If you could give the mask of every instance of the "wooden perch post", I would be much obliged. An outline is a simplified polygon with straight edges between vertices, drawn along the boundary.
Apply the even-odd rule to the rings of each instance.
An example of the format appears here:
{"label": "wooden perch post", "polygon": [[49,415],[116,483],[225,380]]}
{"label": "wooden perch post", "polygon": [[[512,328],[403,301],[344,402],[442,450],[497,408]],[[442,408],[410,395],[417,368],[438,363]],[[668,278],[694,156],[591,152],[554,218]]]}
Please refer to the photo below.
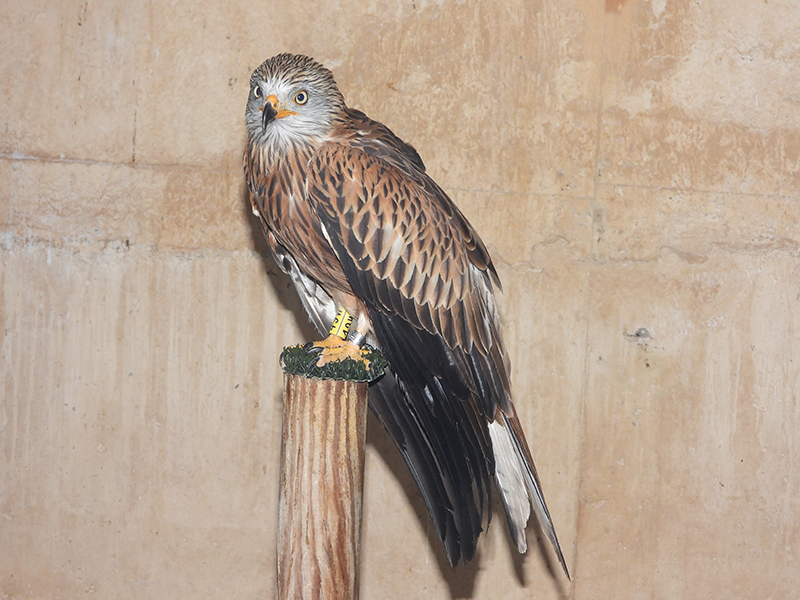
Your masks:
{"label": "wooden perch post", "polygon": [[[366,379],[336,373],[337,379],[318,379],[307,376],[309,369],[309,354],[313,365],[319,356],[301,347],[285,349],[281,357],[284,374],[284,401],[278,547],[278,600],[357,600],[358,566],[362,504],[368,380],[375,377],[374,371]],[[290,352],[301,353],[299,359],[288,356]],[[305,365],[298,369],[297,360]],[[314,377],[325,376],[317,372]]]}

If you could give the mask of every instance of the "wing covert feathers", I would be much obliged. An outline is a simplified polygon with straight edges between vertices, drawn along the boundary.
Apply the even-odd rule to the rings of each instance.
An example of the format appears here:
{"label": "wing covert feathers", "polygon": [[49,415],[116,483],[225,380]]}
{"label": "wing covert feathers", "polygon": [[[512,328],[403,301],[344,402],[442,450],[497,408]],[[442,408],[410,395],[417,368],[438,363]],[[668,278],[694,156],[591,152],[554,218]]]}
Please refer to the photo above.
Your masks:
{"label": "wing covert feathers", "polygon": [[484,296],[474,293],[476,287],[485,288],[490,292],[498,281],[487,252],[480,239],[446,194],[423,172],[417,170],[413,160],[387,159],[388,144],[383,155],[370,153],[366,148],[338,143],[325,143],[314,156],[308,183],[309,199],[329,235],[336,238],[332,243],[343,266],[349,261],[356,269],[360,285],[378,310],[399,314],[413,325],[444,337],[450,346],[469,348],[474,344],[485,354],[494,344]]}

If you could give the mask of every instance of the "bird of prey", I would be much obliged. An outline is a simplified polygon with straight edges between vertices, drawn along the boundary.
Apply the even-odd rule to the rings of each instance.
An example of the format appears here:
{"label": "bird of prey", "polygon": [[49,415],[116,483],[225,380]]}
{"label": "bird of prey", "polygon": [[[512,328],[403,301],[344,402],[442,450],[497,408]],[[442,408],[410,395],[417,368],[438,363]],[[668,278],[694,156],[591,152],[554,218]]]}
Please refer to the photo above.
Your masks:
{"label": "bird of prey", "polygon": [[474,558],[478,536],[491,516],[493,478],[503,500],[511,535],[520,553],[527,550],[525,529],[532,507],[564,570],[569,575],[523,431],[510,396],[509,365],[503,344],[494,294],[501,282],[483,241],[446,193],[430,178],[416,150],[384,125],[347,106],[331,72],[312,58],[284,53],[266,60],[252,74],[246,112],[247,141],[243,163],[253,209],[259,220],[278,265],[289,275],[313,324],[324,336],[339,313],[353,320],[347,335],[331,335],[317,344],[321,353],[319,364],[348,357],[364,361],[364,342],[381,349],[391,366],[369,389],[369,406],[398,447],[417,484],[452,565]]}

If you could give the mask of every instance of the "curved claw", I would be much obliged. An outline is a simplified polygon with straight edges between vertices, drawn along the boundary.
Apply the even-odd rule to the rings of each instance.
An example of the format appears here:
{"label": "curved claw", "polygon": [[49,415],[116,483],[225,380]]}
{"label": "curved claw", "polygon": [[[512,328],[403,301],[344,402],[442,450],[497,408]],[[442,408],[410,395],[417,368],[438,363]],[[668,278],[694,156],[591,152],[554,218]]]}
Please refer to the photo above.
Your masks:
{"label": "curved claw", "polygon": [[339,336],[331,335],[323,340],[311,343],[310,351],[319,352],[320,357],[316,365],[320,367],[329,363],[341,361],[349,358],[355,361],[363,364],[365,368],[369,368],[370,362],[366,357],[368,351],[361,348],[355,343],[341,339]]}

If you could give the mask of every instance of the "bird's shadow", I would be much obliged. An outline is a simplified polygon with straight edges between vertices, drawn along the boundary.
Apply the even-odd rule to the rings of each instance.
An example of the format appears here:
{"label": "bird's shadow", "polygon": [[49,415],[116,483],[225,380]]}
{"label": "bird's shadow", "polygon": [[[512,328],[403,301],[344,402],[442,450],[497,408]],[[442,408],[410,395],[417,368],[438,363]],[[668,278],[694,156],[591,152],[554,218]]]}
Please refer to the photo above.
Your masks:
{"label": "bird's shadow", "polygon": [[[366,442],[374,448],[401,486],[414,512],[422,525],[443,579],[448,587],[452,599],[469,599],[474,597],[476,579],[480,569],[480,547],[474,560],[469,563],[452,567],[447,559],[443,545],[431,523],[429,514],[416,484],[399,451],[374,415],[370,412],[368,419]],[[242,210],[249,225],[254,250],[261,256],[264,270],[282,306],[294,314],[302,336],[307,341],[319,339],[319,334],[307,318],[290,278],[275,263],[259,220],[251,210],[249,192],[244,184],[241,188]],[[542,533],[537,522],[536,526],[536,539],[550,575],[559,582],[561,597],[566,599],[567,595],[555,570],[558,565],[554,564],[547,551]],[[524,564],[527,557],[511,551],[515,574],[519,584],[524,587],[526,582]],[[492,506],[494,516],[504,518],[502,506]],[[506,528],[509,547],[513,547],[510,536]],[[282,399],[280,391],[276,397],[279,403]],[[495,493],[495,505],[499,502]]]}
{"label": "bird's shadow", "polygon": [[428,544],[437,563],[442,579],[447,583],[452,599],[466,599],[473,598],[476,578],[480,569],[479,564],[479,556],[470,563],[451,567],[445,553],[443,545],[434,528],[423,499],[415,482],[399,451],[376,417],[370,412],[367,428],[367,444],[373,447],[403,489],[408,502],[425,532]]}

